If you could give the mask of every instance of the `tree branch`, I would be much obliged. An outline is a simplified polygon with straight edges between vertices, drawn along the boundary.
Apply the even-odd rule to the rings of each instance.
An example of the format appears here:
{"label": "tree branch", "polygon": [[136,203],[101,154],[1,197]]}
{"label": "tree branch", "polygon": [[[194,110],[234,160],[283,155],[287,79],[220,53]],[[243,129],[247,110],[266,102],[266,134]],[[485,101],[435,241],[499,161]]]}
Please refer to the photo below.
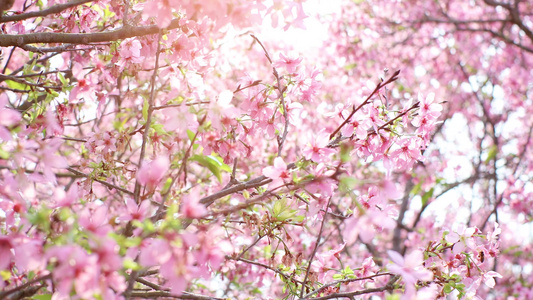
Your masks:
{"label": "tree branch", "polygon": [[[324,214],[323,218],[317,239],[312,253],[310,258],[309,259],[308,266],[306,272],[306,274],[303,281],[301,290],[300,294],[300,298],[304,297],[305,286],[311,267],[312,262],[317,251],[322,234],[327,214]],[[331,197],[330,197],[326,206],[326,210],[328,210],[331,202]]]}
{"label": "tree branch", "polygon": [[[80,44],[87,44],[105,42],[115,41],[133,37],[143,36],[147,35],[158,34],[160,29],[156,25],[135,27],[135,26],[126,25],[121,28],[111,31],[91,33],[63,33],[47,32],[13,35],[2,35],[0,42],[0,47],[16,46],[21,47],[25,45],[39,43],[57,43]],[[179,21],[181,19],[177,18],[172,20],[169,26],[164,29],[169,30],[180,28]]]}

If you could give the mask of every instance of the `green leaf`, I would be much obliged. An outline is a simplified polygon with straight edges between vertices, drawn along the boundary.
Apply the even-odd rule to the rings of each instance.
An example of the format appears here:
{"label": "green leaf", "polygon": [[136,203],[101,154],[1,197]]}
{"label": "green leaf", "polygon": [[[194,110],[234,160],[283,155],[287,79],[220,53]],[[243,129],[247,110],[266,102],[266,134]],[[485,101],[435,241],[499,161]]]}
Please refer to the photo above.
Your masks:
{"label": "green leaf", "polygon": [[344,276],[341,274],[335,274],[332,276],[334,280],[340,280],[344,279]]}
{"label": "green leaf", "polygon": [[194,140],[195,134],[194,132],[189,129],[187,129],[187,133],[188,137],[191,142]]}
{"label": "green leaf", "polygon": [[343,273],[349,275],[354,274],[353,270],[348,266],[347,265],[343,271]]}
{"label": "green leaf", "polygon": [[297,211],[297,210],[292,209],[287,205],[287,201],[286,197],[276,201],[273,206],[272,209],[272,216],[282,222],[294,217],[296,215]]}
{"label": "green leaf", "polygon": [[8,159],[10,155],[10,153],[4,150],[1,146],[0,144],[0,158],[3,159]]}
{"label": "green leaf", "polygon": [[282,199],[277,201],[276,201],[273,206],[272,210],[272,214],[275,218],[276,217],[280,214],[283,209],[283,207],[285,203],[285,198]]}
{"label": "green leaf", "polygon": [[427,204],[429,199],[433,196],[434,192],[434,188],[431,188],[429,191],[424,193],[422,197],[422,206],[424,206],[424,208]]}
{"label": "green leaf", "polygon": [[137,270],[141,269],[141,266],[137,263],[131,259],[130,258],[126,258],[125,260],[124,258],[123,264],[126,269]]}
{"label": "green leaf", "polygon": [[0,277],[5,281],[9,280],[11,277],[11,272],[6,270],[0,270]]}
{"label": "green leaf", "polygon": [[39,300],[51,300],[52,296],[51,294],[45,294],[41,295],[36,295],[32,296],[32,299]]}
{"label": "green leaf", "polygon": [[350,154],[351,152],[351,147],[347,146],[347,143],[341,143],[340,148],[340,153],[341,161],[345,163],[350,161],[352,158]]}
{"label": "green leaf", "polygon": [[222,180],[221,171],[231,172],[231,168],[222,162],[221,158],[218,158],[212,155],[205,156],[203,155],[194,155],[192,156],[191,156],[190,160],[195,161],[202,165],[203,166],[208,168],[219,181],[220,183]]}
{"label": "green leaf", "polygon": [[492,145],[490,149],[489,150],[487,157],[485,160],[485,163],[487,163],[494,159],[498,153],[498,147],[496,145]]}
{"label": "green leaf", "polygon": [[17,82],[10,80],[5,80],[6,83],[9,88],[19,90],[30,90],[30,86]]}
{"label": "green leaf", "polygon": [[143,104],[142,113],[143,118],[146,123],[148,117],[148,113],[149,103],[147,99],[145,99]]}
{"label": "green leaf", "polygon": [[422,182],[419,183],[413,187],[410,193],[413,195],[417,195],[421,190]]}
{"label": "green leaf", "polygon": [[393,295],[388,295],[386,296],[386,300],[400,300],[400,295],[398,294],[391,294]]}
{"label": "green leaf", "polygon": [[63,72],[58,72],[57,75],[62,85],[64,86],[68,85],[68,83],[66,79],[62,73]]}
{"label": "green leaf", "polygon": [[171,178],[167,178],[167,179],[161,191],[161,195],[162,195],[166,194],[169,190],[172,183],[172,179]]}

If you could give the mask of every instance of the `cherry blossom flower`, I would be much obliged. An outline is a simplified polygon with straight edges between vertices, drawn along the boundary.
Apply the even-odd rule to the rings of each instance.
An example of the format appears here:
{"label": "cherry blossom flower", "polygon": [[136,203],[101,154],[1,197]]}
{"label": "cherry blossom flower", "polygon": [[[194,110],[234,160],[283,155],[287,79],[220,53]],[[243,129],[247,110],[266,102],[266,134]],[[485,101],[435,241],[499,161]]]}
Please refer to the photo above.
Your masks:
{"label": "cherry blossom flower", "polygon": [[288,72],[291,73],[295,73],[298,66],[301,62],[303,58],[301,57],[295,58],[297,57],[291,56],[293,55],[286,56],[281,53],[280,55],[280,59],[273,62],[273,66],[277,68],[285,67]]}
{"label": "cherry blossom flower", "polygon": [[306,187],[309,192],[322,195],[324,197],[328,197],[332,195],[334,191],[337,186],[337,182],[331,177],[335,172],[335,170],[328,170],[324,163],[319,163],[313,170],[312,174],[314,178]]}
{"label": "cherry blossom flower", "polygon": [[57,261],[53,274],[54,279],[58,284],[56,288],[60,296],[68,296],[73,288],[78,296],[84,298],[91,298],[94,293],[98,292],[98,277],[99,273],[97,261],[98,259],[96,255],[90,255],[86,253],[84,249],[77,245],[67,245],[65,246],[57,246],[53,247],[47,252],[47,256]]}
{"label": "cherry blossom flower", "polygon": [[498,278],[502,278],[503,277],[502,275],[498,273],[493,271],[488,271],[490,272],[487,272],[482,275],[483,281],[485,284],[486,285],[491,288],[494,288],[495,284],[495,282],[494,277]]}
{"label": "cherry blossom flower", "polygon": [[141,55],[142,44],[138,39],[134,38],[130,38],[122,41],[119,54],[123,61],[123,62],[119,64],[123,67],[126,62],[133,63],[141,63],[145,60]]}
{"label": "cherry blossom flower", "polygon": [[335,150],[327,147],[329,140],[329,134],[323,129],[316,135],[314,139],[310,139],[310,141],[306,147],[303,151],[303,154],[306,159],[311,160],[318,163],[325,162],[329,156],[335,153]]}
{"label": "cherry blossom flower", "polygon": [[419,114],[422,115],[428,115],[433,119],[437,119],[441,114],[441,112],[443,108],[441,104],[437,103],[435,103],[435,94],[433,93],[429,93],[424,100],[423,96],[420,92],[418,95],[418,100],[420,103],[420,109]]}
{"label": "cherry blossom flower", "polygon": [[159,28],[165,28],[171,24],[172,18],[172,7],[179,8],[180,3],[176,0],[152,0],[144,4],[143,14],[143,18],[147,19],[153,16],[156,23]]}
{"label": "cherry blossom flower", "polygon": [[73,184],[67,192],[63,191],[65,190],[59,187],[54,190],[54,196],[55,204],[50,206],[52,208],[67,207],[71,207],[79,198],[79,189],[77,184]]}
{"label": "cherry blossom flower", "polygon": [[273,180],[272,181],[269,186],[271,187],[277,187],[283,184],[284,181],[288,181],[291,177],[290,173],[284,160],[280,157],[276,157],[274,160],[274,165],[263,168],[263,175]]}
{"label": "cherry blossom flower", "polygon": [[391,273],[401,275],[405,284],[405,293],[402,297],[402,299],[411,299],[416,292],[415,289],[415,285],[418,280],[425,281],[431,281],[433,278],[433,273],[422,266],[424,260],[423,253],[418,250],[413,251],[405,257],[403,257],[396,251],[389,250],[387,252],[392,261],[387,267]]}
{"label": "cherry blossom flower", "polygon": [[98,236],[102,237],[106,235],[111,231],[111,227],[108,220],[108,209],[105,205],[101,205],[95,206],[97,204],[85,207],[79,214],[79,219],[78,221],[81,226],[88,231]]}
{"label": "cherry blossom flower", "polygon": [[151,206],[150,201],[142,201],[138,206],[132,198],[127,198],[126,202],[126,206],[127,212],[118,219],[121,221],[130,221],[135,220],[142,221],[147,218],[150,214]]}
{"label": "cherry blossom flower", "polygon": [[0,257],[3,257],[0,261],[0,270],[6,270],[10,264],[13,257],[11,250],[13,246],[12,238],[8,236],[0,236]]}
{"label": "cherry blossom flower", "polygon": [[199,191],[195,189],[183,197],[183,202],[181,208],[183,215],[187,218],[195,219],[203,217],[207,213],[207,209],[203,204],[199,203],[200,196]]}
{"label": "cherry blossom flower", "polygon": [[472,238],[475,233],[479,231],[476,227],[468,227],[468,229],[465,225],[461,224],[457,226],[457,229],[451,232],[446,235],[446,241],[449,243],[454,244],[453,249],[453,253],[459,253],[463,251],[467,248],[471,249],[475,249],[476,245],[474,240]]}
{"label": "cherry blossom flower", "polygon": [[358,270],[358,277],[367,277],[374,274],[376,273],[372,270],[374,269],[376,265],[374,261],[372,255],[364,260],[360,270]]}
{"label": "cherry blossom flower", "polygon": [[154,190],[159,183],[165,175],[170,166],[170,162],[168,158],[164,156],[160,156],[148,163],[143,165],[137,172],[137,179],[139,183],[146,186],[149,190]]}
{"label": "cherry blossom flower", "polygon": [[21,116],[19,112],[5,107],[8,102],[8,99],[6,93],[2,93],[0,96],[0,140],[7,141],[11,140],[11,134],[8,129],[10,127],[15,125],[21,120]]}

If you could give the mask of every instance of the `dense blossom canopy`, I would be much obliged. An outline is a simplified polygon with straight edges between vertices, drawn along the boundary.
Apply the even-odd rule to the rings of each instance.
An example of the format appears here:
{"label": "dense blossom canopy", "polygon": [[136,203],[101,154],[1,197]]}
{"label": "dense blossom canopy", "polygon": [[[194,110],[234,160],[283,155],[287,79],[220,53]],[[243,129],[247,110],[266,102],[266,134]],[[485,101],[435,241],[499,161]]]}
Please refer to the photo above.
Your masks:
{"label": "dense blossom canopy", "polygon": [[[258,0],[204,1],[155,0],[10,0],[0,1],[0,299],[75,299],[369,299],[373,297],[392,299],[530,299],[533,295],[532,233],[527,231],[533,218],[533,118],[533,2],[520,0],[374,1]],[[308,33],[317,23],[327,29],[327,37]],[[308,47],[290,39],[303,33],[310,38]]]}

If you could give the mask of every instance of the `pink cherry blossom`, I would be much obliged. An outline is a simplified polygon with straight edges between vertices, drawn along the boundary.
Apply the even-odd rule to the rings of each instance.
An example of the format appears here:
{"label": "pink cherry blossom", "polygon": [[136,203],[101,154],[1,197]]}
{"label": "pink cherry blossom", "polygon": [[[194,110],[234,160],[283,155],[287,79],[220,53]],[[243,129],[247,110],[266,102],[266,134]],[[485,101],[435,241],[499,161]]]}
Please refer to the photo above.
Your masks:
{"label": "pink cherry blossom", "polygon": [[290,180],[291,176],[286,164],[281,156],[274,159],[274,166],[269,166],[264,168],[262,174],[268,178],[273,179],[269,186],[272,188],[281,186],[285,182]]}
{"label": "pink cherry blossom", "polygon": [[165,28],[170,25],[173,16],[172,13],[172,8],[179,8],[179,2],[172,0],[151,0],[144,5],[143,14],[143,18],[149,18],[153,17],[156,23],[159,28]]}
{"label": "pink cherry blossom", "polygon": [[125,62],[136,63],[142,63],[144,58],[141,55],[141,50],[142,46],[140,41],[137,39],[131,38],[125,40],[121,43],[120,50],[120,56]]}
{"label": "pink cherry blossom", "polygon": [[144,201],[140,203],[142,204],[137,205],[133,199],[129,198],[127,199],[126,200],[126,204],[127,212],[125,212],[123,216],[119,217],[121,221],[131,221],[133,220],[142,221],[147,218],[150,214],[151,209],[151,205],[150,201]]}
{"label": "pink cherry blossom", "polygon": [[164,156],[159,156],[152,161],[143,165],[137,173],[137,179],[140,184],[146,185],[149,190],[153,190],[159,183],[165,175],[169,167],[170,163],[168,158]]}
{"label": "pink cherry blossom", "polygon": [[335,153],[335,150],[327,147],[329,140],[329,134],[325,130],[321,130],[315,137],[314,139],[311,139],[307,146],[303,151],[303,154],[306,159],[311,160],[318,163],[326,162],[328,157],[334,153]]}
{"label": "pink cherry blossom", "polygon": [[422,266],[424,260],[423,253],[417,249],[404,257],[395,251],[389,250],[387,252],[392,261],[387,267],[390,272],[401,275],[405,285],[405,293],[403,298],[408,299],[416,293],[414,287],[418,280],[425,281],[431,281],[433,278],[433,273]]}
{"label": "pink cherry blossom", "polygon": [[286,56],[282,54],[280,54],[280,59],[273,62],[273,66],[277,68],[286,68],[286,70],[290,73],[295,73],[298,66],[301,62],[303,58],[302,57]]}
{"label": "pink cherry blossom", "polygon": [[10,127],[18,123],[21,119],[20,113],[14,110],[5,107],[8,101],[6,93],[4,93],[0,95],[0,139],[6,141],[11,140],[11,134],[8,129]]}

